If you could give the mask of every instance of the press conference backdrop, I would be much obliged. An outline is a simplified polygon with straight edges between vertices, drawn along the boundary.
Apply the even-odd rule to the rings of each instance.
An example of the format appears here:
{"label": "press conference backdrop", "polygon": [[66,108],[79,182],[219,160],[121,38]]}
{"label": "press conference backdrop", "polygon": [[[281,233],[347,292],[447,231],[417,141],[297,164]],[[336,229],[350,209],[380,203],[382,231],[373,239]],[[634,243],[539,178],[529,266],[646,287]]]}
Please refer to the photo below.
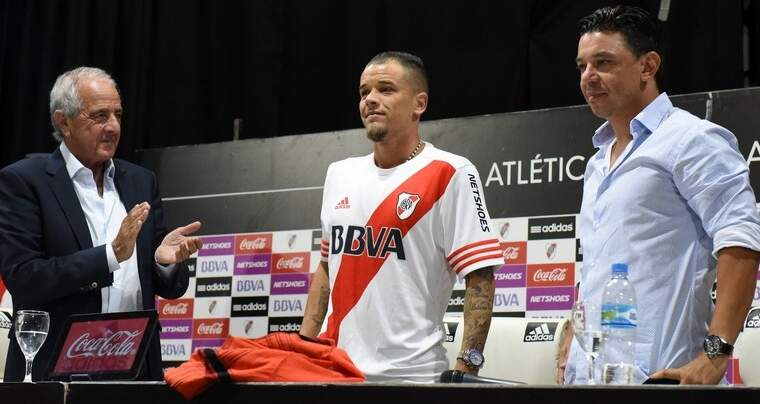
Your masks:
{"label": "press conference backdrop", "polygon": [[[298,331],[303,313],[310,276],[318,265],[321,233],[319,218],[324,177],[329,162],[372,152],[363,129],[142,151],[139,163],[157,172],[162,188],[166,218],[170,229],[197,219],[203,221],[204,246],[191,265],[194,275],[187,293],[180,300],[159,301],[162,331],[162,354],[169,365],[188,359],[194,347],[219,346],[228,334],[253,338],[275,331]],[[573,107],[423,122],[422,137],[437,147],[468,157],[480,171],[488,208],[504,248],[505,263],[495,274],[494,316],[534,316],[550,318],[568,315],[581,269],[582,259],[576,217],[580,206],[583,174],[587,160],[595,151],[590,142],[595,129],[602,123],[586,106]],[[760,88],[752,88],[672,97],[675,104],[701,117],[705,117],[734,131],[750,168],[753,188],[760,191]],[[461,314],[464,301],[464,282],[457,282],[449,303],[448,312]],[[526,341],[541,339],[539,330],[525,330]],[[755,304],[760,303],[760,286],[755,292]]]}

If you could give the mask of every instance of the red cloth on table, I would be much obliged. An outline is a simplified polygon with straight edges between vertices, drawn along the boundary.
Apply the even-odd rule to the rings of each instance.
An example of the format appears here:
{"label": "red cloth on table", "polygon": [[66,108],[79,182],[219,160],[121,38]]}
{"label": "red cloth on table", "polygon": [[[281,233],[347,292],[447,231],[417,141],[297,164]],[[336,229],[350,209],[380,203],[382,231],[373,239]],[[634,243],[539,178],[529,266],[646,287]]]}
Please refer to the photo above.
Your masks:
{"label": "red cloth on table", "polygon": [[[233,382],[273,381],[294,382],[363,382],[365,378],[362,372],[356,368],[345,351],[335,346],[332,340],[309,340],[296,333],[286,333],[278,332],[256,339],[228,337],[221,347],[213,350]],[[176,390],[187,399],[191,399],[204,391],[220,379],[220,375],[204,355],[203,350],[194,351],[189,360],[178,367],[168,370],[164,376],[167,384]]]}

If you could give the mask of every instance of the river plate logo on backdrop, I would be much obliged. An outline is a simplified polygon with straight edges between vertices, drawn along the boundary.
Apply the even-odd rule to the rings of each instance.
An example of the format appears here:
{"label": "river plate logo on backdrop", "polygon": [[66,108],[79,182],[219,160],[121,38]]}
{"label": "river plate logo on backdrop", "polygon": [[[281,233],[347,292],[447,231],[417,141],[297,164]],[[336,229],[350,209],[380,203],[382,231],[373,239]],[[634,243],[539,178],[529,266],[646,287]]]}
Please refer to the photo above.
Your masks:
{"label": "river plate logo on backdrop", "polygon": [[400,219],[404,220],[411,216],[415,209],[421,198],[417,195],[403,192],[398,195],[398,200],[396,212]]}

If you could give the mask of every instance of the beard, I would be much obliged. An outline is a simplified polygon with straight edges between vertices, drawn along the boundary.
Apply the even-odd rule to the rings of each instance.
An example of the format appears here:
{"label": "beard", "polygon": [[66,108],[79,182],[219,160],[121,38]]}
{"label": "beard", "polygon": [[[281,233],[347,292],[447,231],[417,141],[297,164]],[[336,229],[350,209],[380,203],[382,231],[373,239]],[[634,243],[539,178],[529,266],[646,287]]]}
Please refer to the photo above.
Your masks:
{"label": "beard", "polygon": [[367,128],[367,138],[375,142],[379,142],[384,139],[388,132],[387,128],[371,126]]}

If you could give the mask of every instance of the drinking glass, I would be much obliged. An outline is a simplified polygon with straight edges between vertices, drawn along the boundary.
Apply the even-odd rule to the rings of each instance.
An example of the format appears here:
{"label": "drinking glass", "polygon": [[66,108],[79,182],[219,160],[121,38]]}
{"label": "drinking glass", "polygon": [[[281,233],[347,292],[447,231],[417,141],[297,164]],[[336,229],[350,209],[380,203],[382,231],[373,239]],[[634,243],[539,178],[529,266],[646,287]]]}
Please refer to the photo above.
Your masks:
{"label": "drinking glass", "polygon": [[24,382],[32,382],[32,365],[35,356],[43,344],[47,336],[49,327],[49,314],[43,311],[29,310],[19,310],[16,315],[15,322],[15,335],[20,348],[26,360],[26,369]]}
{"label": "drinking glass", "polygon": [[571,313],[571,321],[574,335],[579,345],[585,354],[588,368],[588,377],[587,384],[595,384],[595,363],[598,356],[603,337],[603,333],[601,327],[601,314],[600,307],[592,302],[587,300],[579,300],[574,303]]}

